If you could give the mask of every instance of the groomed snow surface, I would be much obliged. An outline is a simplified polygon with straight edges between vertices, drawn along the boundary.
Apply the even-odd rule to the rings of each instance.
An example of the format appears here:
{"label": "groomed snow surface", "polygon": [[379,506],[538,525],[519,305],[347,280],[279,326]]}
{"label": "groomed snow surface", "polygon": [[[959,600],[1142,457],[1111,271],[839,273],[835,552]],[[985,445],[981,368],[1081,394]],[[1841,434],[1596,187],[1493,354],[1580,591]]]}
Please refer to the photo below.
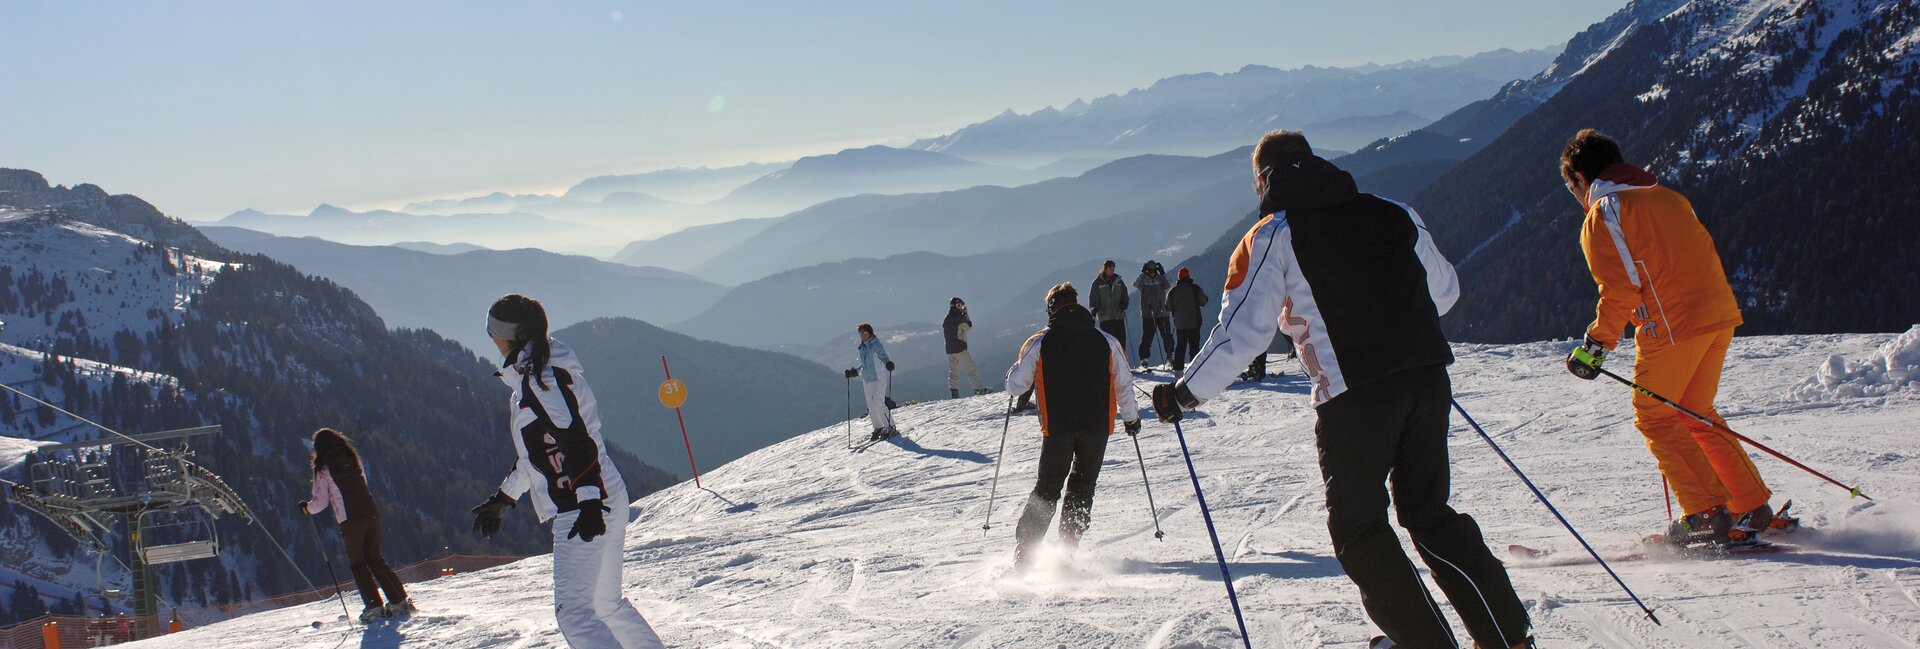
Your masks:
{"label": "groomed snow surface", "polygon": [[[1233,647],[1240,642],[1172,427],[1152,422],[1140,438],[1166,538],[1156,542],[1132,444],[1115,436],[1103,469],[1093,527],[1070,562],[1057,552],[1030,576],[1010,576],[1012,525],[1034,475],[1039,445],[1035,417],[1014,417],[991,531],[981,529],[1006,394],[916,405],[896,412],[907,436],[854,455],[840,427],[806,433],[704,475],[705,491],[688,482],[638,501],[628,538],[625,591],[672,646],[689,647]],[[1617,562],[1613,565],[1666,624],[1651,624],[1457,416],[1451,444],[1457,507],[1477,517],[1500,557],[1511,542],[1556,551],[1551,557],[1507,563],[1545,647],[1920,647],[1920,384],[1807,399],[1795,393],[1833,357],[1873,357],[1894,335],[1743,337],[1734,344],[1719,405],[1737,430],[1847,482],[1862,484],[1870,502],[1755,451],[1756,461],[1780,502],[1789,497],[1810,528],[1781,538],[1792,552],[1714,560],[1668,558]],[[1305,384],[1292,362],[1276,361],[1286,376],[1231,391],[1184,424],[1257,647],[1362,647],[1375,632],[1328,546]],[[1573,379],[1561,364],[1567,341],[1511,346],[1459,346],[1453,373],[1457,397],[1602,552],[1617,556],[1666,522],[1659,476],[1631,423],[1628,391],[1617,383]],[[155,647],[543,647],[564,645],[552,617],[548,556],[414,586],[422,610],[408,620],[349,630],[332,601],[250,616],[146,643]],[[751,407],[696,400],[687,407]],[[1613,361],[1624,374],[1632,353]]]}

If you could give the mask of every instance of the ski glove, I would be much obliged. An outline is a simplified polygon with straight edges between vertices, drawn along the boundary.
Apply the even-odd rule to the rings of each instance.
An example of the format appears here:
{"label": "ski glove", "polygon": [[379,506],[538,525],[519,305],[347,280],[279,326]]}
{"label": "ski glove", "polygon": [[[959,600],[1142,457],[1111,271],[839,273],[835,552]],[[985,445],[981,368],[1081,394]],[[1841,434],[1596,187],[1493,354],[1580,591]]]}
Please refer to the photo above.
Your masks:
{"label": "ski glove", "polygon": [[308,507],[310,501],[303,500],[298,503],[300,513],[304,515],[310,515]]}
{"label": "ski glove", "polygon": [[844,371],[844,376],[849,379],[857,377],[859,373],[857,368],[850,368]]}
{"label": "ski glove", "polygon": [[1161,422],[1170,423],[1181,421],[1183,417],[1183,410],[1197,406],[1198,402],[1183,384],[1160,384],[1152,390],[1152,402],[1158,418]]}
{"label": "ski glove", "polygon": [[606,507],[600,499],[586,500],[579,503],[579,515],[569,532],[567,538],[571,539],[577,536],[584,542],[591,542],[594,538],[605,534],[607,530],[603,516],[603,512],[611,512],[610,508]]}
{"label": "ski glove", "polygon": [[1123,426],[1126,433],[1131,436],[1137,436],[1141,431],[1142,423],[1139,419],[1132,420],[1123,422]]}
{"label": "ski glove", "polygon": [[1580,378],[1588,380],[1593,380],[1599,376],[1607,351],[1603,344],[1588,336],[1582,345],[1574,348],[1566,358],[1566,366],[1571,373]]}
{"label": "ski glove", "polygon": [[890,372],[895,371],[895,364],[888,360],[885,364],[886,369]]}
{"label": "ski glove", "polygon": [[485,538],[490,538],[498,532],[502,524],[505,512],[515,506],[515,500],[501,492],[496,492],[486,501],[471,510],[476,516],[473,526],[474,531],[478,532]]}

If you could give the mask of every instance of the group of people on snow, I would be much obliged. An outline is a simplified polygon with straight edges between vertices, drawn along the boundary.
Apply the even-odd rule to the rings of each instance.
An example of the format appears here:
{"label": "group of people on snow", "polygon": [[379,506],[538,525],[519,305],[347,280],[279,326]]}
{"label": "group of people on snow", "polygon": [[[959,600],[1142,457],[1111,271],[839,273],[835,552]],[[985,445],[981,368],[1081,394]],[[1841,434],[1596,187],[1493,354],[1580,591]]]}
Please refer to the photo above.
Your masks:
{"label": "group of people on snow", "polygon": [[[1383,633],[1374,647],[1458,647],[1450,624],[1407,557],[1386,515],[1390,507],[1477,647],[1531,647],[1529,614],[1473,517],[1449,506],[1450,348],[1439,322],[1461,295],[1457,276],[1419,215],[1405,204],[1361,192],[1350,174],[1315,154],[1301,133],[1275,130],[1262,137],[1252,154],[1253,184],[1262,218],[1242,237],[1228,264],[1218,322],[1203,344],[1198,331],[1209,298],[1183,266],[1172,283],[1157,262],[1147,262],[1133,285],[1142,294],[1140,363],[1145,366],[1156,335],[1177,378],[1150,391],[1156,418],[1174,424],[1221,394],[1283,333],[1305,368],[1316,418],[1314,432],[1334,555],[1360,592],[1362,607]],[[1712,406],[1728,344],[1741,317],[1710,237],[1684,197],[1623,160],[1617,142],[1587,129],[1568,141],[1559,164],[1567,187],[1586,212],[1580,242],[1600,294],[1595,319],[1564,363],[1579,378],[1593,379],[1629,329],[1636,341],[1635,383],[1721,422]],[[585,647],[659,647],[659,638],[619,589],[628,495],[605,450],[593,394],[573,352],[548,336],[544,308],[532,298],[508,294],[488,309],[488,330],[504,360],[497,374],[509,391],[516,465],[497,491],[475,509],[474,530],[491,537],[520,497],[531,497],[537,517],[553,523],[556,617],[569,644]],[[1022,344],[1003,386],[1035,400],[1042,436],[1038,475],[1015,528],[1014,566],[1028,567],[1057,513],[1059,543],[1072,549],[1091,525],[1095,487],[1116,418],[1129,436],[1142,430],[1125,338],[1129,291],[1109,260],[1088,288],[1086,306],[1072,282],[1055,285],[1044,295],[1048,324]],[[1728,542],[1769,529],[1771,493],[1737,441],[1636,393],[1633,419],[1684,510],[1668,531],[1678,540]],[[412,601],[379,554],[380,522],[356,451],[343,433],[324,428],[314,435],[313,498],[302,510],[335,512],[369,618],[410,611]],[[899,434],[890,413],[893,362],[871,324],[857,327],[859,364],[844,374],[861,380],[874,440]],[[972,321],[956,296],[943,323],[950,395],[958,399],[962,374],[975,395],[987,393],[966,344]]]}

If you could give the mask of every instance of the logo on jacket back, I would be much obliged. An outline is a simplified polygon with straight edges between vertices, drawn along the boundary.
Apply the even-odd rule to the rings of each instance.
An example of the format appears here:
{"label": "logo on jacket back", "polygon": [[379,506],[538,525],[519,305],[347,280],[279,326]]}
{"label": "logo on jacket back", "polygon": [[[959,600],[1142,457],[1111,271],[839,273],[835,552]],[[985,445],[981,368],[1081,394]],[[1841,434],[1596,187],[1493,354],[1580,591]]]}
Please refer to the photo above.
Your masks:
{"label": "logo on jacket back", "polygon": [[559,448],[557,440],[550,431],[542,435],[542,442],[546,445],[545,456],[554,476],[554,483],[557,488],[563,490],[571,489],[571,479],[564,474],[565,455]]}

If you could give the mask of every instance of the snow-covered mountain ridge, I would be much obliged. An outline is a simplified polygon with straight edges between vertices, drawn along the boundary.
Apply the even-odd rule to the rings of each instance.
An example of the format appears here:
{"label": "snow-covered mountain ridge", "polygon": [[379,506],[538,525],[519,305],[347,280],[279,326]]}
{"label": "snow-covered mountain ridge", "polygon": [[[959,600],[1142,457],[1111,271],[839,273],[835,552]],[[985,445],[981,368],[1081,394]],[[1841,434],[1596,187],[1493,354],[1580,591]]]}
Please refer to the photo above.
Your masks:
{"label": "snow-covered mountain ridge", "polygon": [[[1150,422],[1139,439],[1166,539],[1155,542],[1139,468],[1124,436],[1110,444],[1091,528],[1070,565],[1062,556],[1028,577],[1008,576],[1013,519],[1032,480],[1038,452],[1036,421],[1013,418],[991,531],[981,531],[1006,396],[990,396],[915,405],[896,412],[907,437],[852,454],[838,425],[803,435],[708,472],[703,490],[684,483],[637,501],[629,531],[625,590],[670,645],[695,647],[1234,647],[1233,622],[1178,446],[1168,426]],[[1596,565],[1571,558],[1507,562],[1544,647],[1920,647],[1920,484],[1920,379],[1905,378],[1871,396],[1798,394],[1835,355],[1863,364],[1911,361],[1915,350],[1886,348],[1890,334],[1737,338],[1718,404],[1736,429],[1843,480],[1860,482],[1876,501],[1862,500],[1763,455],[1755,461],[1781,499],[1790,498],[1810,528],[1780,539],[1796,547],[1788,553],[1710,561],[1666,559],[1615,562],[1615,568],[1666,624],[1649,623]],[[1183,424],[1257,647],[1360,647],[1374,631],[1328,546],[1305,384],[1291,362],[1275,362],[1287,376],[1231,390]],[[1517,345],[1457,345],[1452,374],[1458,399],[1593,543],[1614,556],[1665,522],[1658,474],[1632,425],[1628,391],[1616,384],[1574,380],[1559,363],[1568,341]],[[410,620],[357,631],[330,622],[313,631],[306,624],[339,615],[331,602],[264,613],[149,642],[149,647],[330,647],[353,641],[380,646],[539,647],[560,645],[546,585],[549,556],[421,584],[413,590],[422,607]],[[1475,435],[1454,418],[1454,505],[1477,518],[1494,548],[1516,543],[1574,554],[1579,548]]]}

